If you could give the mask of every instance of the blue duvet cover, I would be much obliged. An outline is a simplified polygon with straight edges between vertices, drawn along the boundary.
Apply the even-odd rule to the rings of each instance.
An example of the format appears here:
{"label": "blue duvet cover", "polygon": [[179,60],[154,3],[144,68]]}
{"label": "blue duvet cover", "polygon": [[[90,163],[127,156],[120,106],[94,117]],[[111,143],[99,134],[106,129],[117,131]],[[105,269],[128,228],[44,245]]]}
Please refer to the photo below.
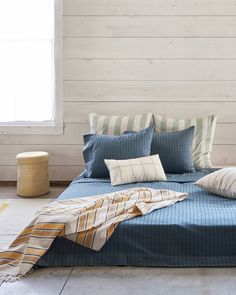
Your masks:
{"label": "blue duvet cover", "polygon": [[112,192],[135,187],[146,187],[158,189],[169,189],[189,194],[187,200],[166,208],[155,211],[145,216],[132,219],[120,224],[110,239],[99,252],[86,248],[63,238],[56,239],[47,253],[38,262],[38,266],[74,266],[97,265],[119,265],[152,266],[188,267],[203,266],[236,266],[236,201],[216,196],[208,193],[194,185],[195,181],[208,173],[206,172],[198,172],[180,175],[168,175],[168,181],[164,182],[137,183],[112,187],[108,179],[95,179],[79,177],[63,192],[59,199],[75,198]]}

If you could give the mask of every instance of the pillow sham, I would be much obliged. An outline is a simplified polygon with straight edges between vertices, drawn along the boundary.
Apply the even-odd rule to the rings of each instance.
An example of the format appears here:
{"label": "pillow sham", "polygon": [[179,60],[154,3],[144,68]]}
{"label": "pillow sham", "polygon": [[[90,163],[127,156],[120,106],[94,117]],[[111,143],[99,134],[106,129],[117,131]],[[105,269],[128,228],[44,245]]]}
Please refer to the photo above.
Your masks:
{"label": "pillow sham", "polygon": [[166,177],[160,160],[159,155],[152,155],[154,156],[142,157],[133,159],[121,160],[109,160],[105,159],[105,163],[109,171],[110,175],[111,183],[113,186],[122,184],[138,182],[157,181],[165,181]]}
{"label": "pillow sham", "polygon": [[[195,127],[193,126],[182,131],[170,132],[154,132],[153,137],[151,148],[151,155],[159,154],[160,159],[165,173],[180,173],[193,172],[195,171],[192,156],[192,144],[194,131]],[[125,134],[132,133],[134,132],[125,131]]]}
{"label": "pillow sham", "polygon": [[128,130],[133,131],[140,131],[146,128],[150,127],[152,120],[152,113],[147,113],[139,114],[132,116],[117,116],[99,115],[95,113],[91,113],[89,117],[90,121],[90,133],[102,134],[111,135],[121,135],[123,132]]}
{"label": "pillow sham", "polygon": [[236,167],[233,167],[229,168],[224,168],[209,174],[205,176],[196,182],[195,183],[196,185],[205,190],[211,193],[225,197],[236,199]]}
{"label": "pillow sham", "polygon": [[153,134],[154,128],[148,128],[133,134],[129,134],[116,136],[93,134],[84,135],[84,146],[83,153],[86,169],[84,176],[87,177],[103,178],[109,177],[109,172],[105,164],[104,159],[114,159],[118,160],[149,156],[151,151],[151,145]]}
{"label": "pillow sham", "polygon": [[168,173],[180,173],[195,172],[192,156],[192,148],[193,136],[195,128],[194,126],[181,131],[171,132],[154,132],[151,148],[151,155],[155,154],[159,154],[159,156],[165,172]]}
{"label": "pillow sham", "polygon": [[217,117],[214,115],[192,119],[174,119],[157,115],[154,115],[154,123],[156,132],[167,131],[179,131],[191,126],[195,126],[195,133],[194,131],[192,150],[194,164],[196,168],[208,168],[212,167],[210,156],[213,140],[216,123]]}

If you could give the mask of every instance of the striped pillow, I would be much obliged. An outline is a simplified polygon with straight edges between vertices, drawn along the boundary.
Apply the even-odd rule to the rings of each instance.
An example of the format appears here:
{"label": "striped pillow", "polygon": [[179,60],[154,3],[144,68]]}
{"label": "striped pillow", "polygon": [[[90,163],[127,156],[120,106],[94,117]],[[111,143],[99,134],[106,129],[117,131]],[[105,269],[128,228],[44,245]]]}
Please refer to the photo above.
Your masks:
{"label": "striped pillow", "polygon": [[203,117],[192,119],[175,119],[164,117],[158,115],[154,115],[154,123],[156,132],[165,131],[177,131],[185,129],[191,126],[195,126],[195,130],[193,140],[192,149],[194,165],[197,168],[208,168],[212,167],[210,157],[210,153],[211,153],[214,134],[217,119],[215,115],[212,115],[208,117]]}
{"label": "striped pillow", "polygon": [[139,131],[147,128],[150,127],[152,119],[152,113],[147,113],[139,114],[132,116],[117,116],[99,115],[91,112],[90,117],[90,133],[102,134],[107,135],[119,135],[123,134],[124,131]]}
{"label": "striped pillow", "polygon": [[165,181],[166,177],[158,154],[156,155],[150,156],[124,160],[109,160],[105,159],[105,163],[109,171],[110,175],[111,183],[113,186],[122,184],[138,182],[157,181]]}
{"label": "striped pillow", "polygon": [[236,198],[236,167],[233,167],[229,168],[225,168],[209,174],[206,176],[197,181],[195,184],[205,190],[211,193],[222,196],[230,198]]}

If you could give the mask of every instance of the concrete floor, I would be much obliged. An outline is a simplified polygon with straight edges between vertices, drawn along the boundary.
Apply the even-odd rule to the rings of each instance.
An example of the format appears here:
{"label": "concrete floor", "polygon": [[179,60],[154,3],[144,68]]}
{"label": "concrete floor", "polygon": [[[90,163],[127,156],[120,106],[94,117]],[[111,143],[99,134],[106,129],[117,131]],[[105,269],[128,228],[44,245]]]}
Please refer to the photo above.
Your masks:
{"label": "concrete floor", "polygon": [[[12,186],[2,186],[1,184],[0,189],[0,200],[5,199],[22,199],[21,197],[19,197],[16,193],[16,187]],[[42,199],[50,199],[57,198],[65,189],[65,187],[61,186],[52,186],[54,187],[50,187],[50,192],[47,194],[39,198]],[[27,199],[28,198],[24,198],[23,199]]]}
{"label": "concrete floor", "polygon": [[[73,295],[77,294],[82,295],[121,295],[125,294],[134,295],[195,295],[232,295],[236,294],[236,268],[179,268],[119,267],[85,267],[69,268],[48,268],[36,270],[22,280],[12,284],[8,283],[3,284],[0,288],[0,295],[67,295]],[[18,198],[14,187],[0,187],[0,199]],[[43,198],[55,198],[65,189],[61,187],[53,187],[50,193]]]}
{"label": "concrete floor", "polygon": [[188,269],[179,268],[175,269],[167,268],[151,268],[121,267],[81,267],[79,268],[60,268],[40,269],[32,273],[22,280],[13,284],[8,283],[4,284],[0,287],[0,294],[3,295],[60,295],[73,295],[77,294],[82,295],[121,295],[125,294],[134,295],[199,295],[230,295],[236,294],[236,268],[198,268]]}

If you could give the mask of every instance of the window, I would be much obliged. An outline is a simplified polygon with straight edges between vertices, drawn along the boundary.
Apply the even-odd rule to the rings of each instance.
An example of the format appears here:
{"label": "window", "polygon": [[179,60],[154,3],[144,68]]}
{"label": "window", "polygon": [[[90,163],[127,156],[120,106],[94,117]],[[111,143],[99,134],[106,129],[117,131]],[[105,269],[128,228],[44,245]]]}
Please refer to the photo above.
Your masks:
{"label": "window", "polygon": [[62,36],[61,31],[62,0],[0,0],[0,133],[61,133],[62,129],[62,71],[61,67],[62,61]]}

